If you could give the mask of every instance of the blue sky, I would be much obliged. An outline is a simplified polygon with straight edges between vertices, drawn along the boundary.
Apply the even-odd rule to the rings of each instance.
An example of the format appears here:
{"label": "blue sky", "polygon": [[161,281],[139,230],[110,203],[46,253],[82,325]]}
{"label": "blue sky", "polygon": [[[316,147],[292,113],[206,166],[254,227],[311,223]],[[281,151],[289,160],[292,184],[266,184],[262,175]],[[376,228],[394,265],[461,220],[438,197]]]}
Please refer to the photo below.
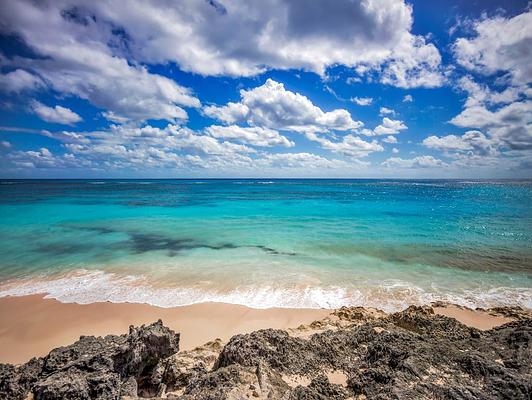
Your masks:
{"label": "blue sky", "polygon": [[397,0],[337,1],[267,0],[256,2],[225,0],[84,2],[80,0],[41,1],[7,0],[0,3],[0,176],[12,178],[153,177],[283,177],[518,178],[532,177],[532,10],[528,1],[405,1]]}

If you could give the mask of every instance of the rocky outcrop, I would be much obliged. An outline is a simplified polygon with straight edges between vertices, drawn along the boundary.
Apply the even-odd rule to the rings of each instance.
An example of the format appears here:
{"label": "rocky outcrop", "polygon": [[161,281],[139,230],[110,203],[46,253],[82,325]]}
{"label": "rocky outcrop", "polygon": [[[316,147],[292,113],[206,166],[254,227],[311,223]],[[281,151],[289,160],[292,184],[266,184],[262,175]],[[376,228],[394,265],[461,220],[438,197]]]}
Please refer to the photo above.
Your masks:
{"label": "rocky outcrop", "polygon": [[267,329],[233,337],[224,345],[219,339],[191,351],[178,352],[179,335],[164,327],[160,321],[152,325],[131,329],[128,335],[99,338],[83,337],[73,345],[54,350],[47,356],[18,367],[7,365],[0,365],[0,398],[25,399],[30,393],[36,399],[109,399],[132,398],[177,398],[183,400],[246,399],[297,400],[330,399],[529,399],[532,394],[532,319],[515,309],[498,309],[497,313],[510,313],[520,315],[515,321],[488,331],[481,331],[466,326],[451,318],[434,314],[432,307],[411,307],[404,311],[388,315],[380,311],[357,308],[341,308],[323,320],[288,331]]}
{"label": "rocky outcrop", "polygon": [[137,397],[137,388],[147,376],[150,376],[160,360],[179,351],[179,335],[164,326],[160,320],[148,326],[131,327],[128,335],[117,336],[111,335],[101,338],[86,336],[70,346],[62,347],[53,350],[44,358],[32,360],[28,363],[18,367],[4,365],[0,366],[0,398],[11,399],[26,399],[30,392],[36,400],[71,399],[79,400],[102,399],[117,399],[121,396]]}

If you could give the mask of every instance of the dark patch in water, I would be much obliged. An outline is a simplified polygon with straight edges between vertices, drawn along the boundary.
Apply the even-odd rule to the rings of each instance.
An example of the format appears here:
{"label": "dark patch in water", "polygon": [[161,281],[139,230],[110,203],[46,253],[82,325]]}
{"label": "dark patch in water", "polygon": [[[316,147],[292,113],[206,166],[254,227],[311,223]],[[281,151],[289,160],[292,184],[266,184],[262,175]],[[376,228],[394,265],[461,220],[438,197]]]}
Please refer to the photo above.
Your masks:
{"label": "dark patch in water", "polygon": [[89,231],[101,234],[108,234],[119,233],[127,235],[129,239],[111,245],[113,250],[124,249],[134,253],[139,254],[155,251],[167,251],[168,257],[174,257],[183,251],[198,249],[223,250],[227,250],[241,248],[256,248],[273,255],[279,255],[294,256],[298,254],[291,252],[283,252],[267,246],[261,245],[238,245],[231,243],[211,244],[199,242],[191,238],[176,238],[160,234],[124,231],[119,230],[105,226],[91,226],[63,225],[63,227]]}
{"label": "dark patch in water", "polygon": [[196,242],[194,239],[184,238],[177,239],[157,234],[135,233],[128,233],[130,238],[126,243],[130,246],[131,250],[136,253],[144,253],[152,251],[168,250],[170,256],[176,255],[182,251],[202,248],[206,248],[214,250],[234,249],[239,246],[229,243],[224,243],[217,245],[213,245]]}
{"label": "dark patch in water", "polygon": [[82,226],[80,227],[74,227],[77,229],[81,230],[85,230],[95,232],[102,234],[107,234],[119,232],[116,230],[108,227],[102,226],[93,226],[95,227],[89,226]]}
{"label": "dark patch in water", "polygon": [[249,246],[247,247],[252,247],[260,249],[270,254],[279,255],[296,256],[297,254],[298,253],[290,252],[282,252],[266,246],[262,245],[252,245],[254,246]]}
{"label": "dark patch in water", "polygon": [[177,239],[157,234],[133,233],[129,233],[130,238],[127,242],[131,247],[132,251],[136,253],[143,253],[153,251],[167,250],[170,257],[178,255],[182,251],[198,249],[223,250],[242,248],[246,247],[256,248],[273,255],[284,255],[295,256],[295,253],[282,252],[263,245],[246,245],[242,246],[231,243],[211,244],[202,243],[188,238]]}

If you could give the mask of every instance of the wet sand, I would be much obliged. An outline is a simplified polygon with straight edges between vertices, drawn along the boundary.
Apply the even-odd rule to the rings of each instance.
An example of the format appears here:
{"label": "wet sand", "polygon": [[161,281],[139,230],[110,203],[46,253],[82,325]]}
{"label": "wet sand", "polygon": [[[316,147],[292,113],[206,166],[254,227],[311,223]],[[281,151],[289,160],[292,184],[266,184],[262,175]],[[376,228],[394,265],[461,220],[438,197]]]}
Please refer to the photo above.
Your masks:
{"label": "wet sand", "polygon": [[[150,323],[160,319],[168,326],[181,334],[180,346],[182,350],[191,349],[216,338],[226,340],[235,334],[246,333],[259,329],[268,328],[288,329],[320,319],[330,314],[331,310],[319,309],[290,309],[286,308],[254,309],[242,306],[222,303],[207,303],[171,308],[162,308],[143,304],[117,303],[96,303],[84,305],[69,303],[61,303],[52,299],[44,299],[42,295],[0,298],[0,363],[24,363],[34,356],[44,356],[54,348],[73,343],[82,335],[90,335],[103,336],[109,334],[122,334],[127,332],[130,325],[138,325]],[[509,318],[494,316],[486,312],[477,311],[451,306],[433,308],[436,313],[452,317],[468,325],[483,329],[488,329],[509,322]]]}

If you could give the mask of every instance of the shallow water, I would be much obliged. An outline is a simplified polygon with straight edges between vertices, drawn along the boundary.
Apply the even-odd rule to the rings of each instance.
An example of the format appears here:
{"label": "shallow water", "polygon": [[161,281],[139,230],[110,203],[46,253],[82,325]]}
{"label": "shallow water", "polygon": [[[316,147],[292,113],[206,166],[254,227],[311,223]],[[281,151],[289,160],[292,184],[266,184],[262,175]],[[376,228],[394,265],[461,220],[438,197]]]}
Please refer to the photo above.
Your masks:
{"label": "shallow water", "polygon": [[66,302],[125,301],[171,306],[208,301],[230,302],[255,307],[336,307],[347,304],[373,306],[393,310],[412,303],[446,300],[470,306],[517,304],[532,308],[532,181],[275,180],[101,180],[97,181],[0,181],[0,295],[42,293]]}

